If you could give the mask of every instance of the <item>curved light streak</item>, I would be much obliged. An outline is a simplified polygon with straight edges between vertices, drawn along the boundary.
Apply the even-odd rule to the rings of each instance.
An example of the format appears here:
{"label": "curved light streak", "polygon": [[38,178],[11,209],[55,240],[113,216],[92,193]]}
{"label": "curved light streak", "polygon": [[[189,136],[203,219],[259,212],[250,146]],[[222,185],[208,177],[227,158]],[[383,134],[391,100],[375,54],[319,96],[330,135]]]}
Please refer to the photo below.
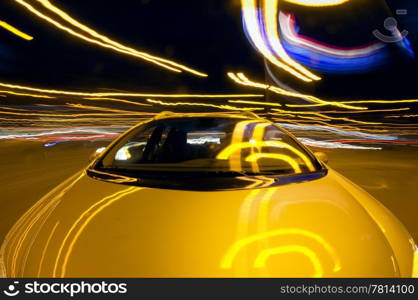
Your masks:
{"label": "curved light streak", "polygon": [[220,265],[221,269],[228,269],[232,268],[233,261],[240,251],[245,247],[253,243],[266,239],[279,236],[286,235],[293,235],[306,237],[316,241],[329,253],[332,258],[334,262],[334,266],[333,271],[336,272],[341,269],[341,262],[334,248],[323,238],[319,235],[309,231],[301,229],[295,228],[285,228],[256,234],[254,235],[248,236],[237,241],[230,247],[222,259]]}
{"label": "curved light streak", "polygon": [[417,118],[418,116],[418,114],[411,114],[409,115],[395,115],[385,116],[385,118]]}
{"label": "curved light streak", "polygon": [[404,111],[408,111],[411,109],[408,107],[404,107],[406,108],[387,109],[381,109],[362,111],[317,111],[318,113],[325,114],[367,114],[372,113],[391,112]]}
{"label": "curved light streak", "polygon": [[19,37],[28,41],[34,40],[33,39],[33,37],[25,33],[11,25],[4,21],[0,20],[0,27],[2,27],[12,33]]}
{"label": "curved light streak", "polygon": [[21,93],[5,90],[1,90],[0,93],[3,93],[18,96],[30,97],[37,98],[55,99],[55,97],[45,95],[41,95],[25,93]]}
{"label": "curved light streak", "polygon": [[[68,104],[68,106],[71,110],[69,111],[68,109],[64,110],[67,114],[63,115],[57,115],[51,110],[46,111],[42,109],[18,108],[12,107],[0,106],[0,110],[13,111],[23,111],[22,115],[29,115],[34,112],[42,116],[51,117],[55,117],[66,116],[70,117],[74,116],[74,110],[75,108],[77,113],[84,110],[97,111],[101,112],[116,113],[120,113],[124,115],[131,115],[136,116],[139,114],[149,114],[153,115],[155,113],[150,113],[128,110],[114,109],[103,107],[83,105],[81,104]],[[89,115],[88,113],[78,114],[84,116]],[[107,116],[111,114],[105,114]],[[6,113],[8,112],[3,112]]]}
{"label": "curved light streak", "polygon": [[255,147],[255,148],[262,147],[270,147],[283,148],[289,150],[302,159],[310,171],[314,171],[315,168],[309,158],[303,153],[292,146],[287,144],[283,142],[275,141],[255,141],[251,142],[245,142],[235,143],[231,144],[221,151],[216,157],[217,159],[224,160],[228,159],[234,152],[239,151],[243,149]]}
{"label": "curved light streak", "polygon": [[7,111],[0,111],[0,114],[13,115],[26,116],[30,116],[51,117],[77,117],[98,116],[104,117],[125,116],[142,115],[145,113],[92,113],[81,113],[73,114],[75,113],[61,114],[52,114],[34,113],[30,113],[28,112],[22,113]]}
{"label": "curved light streak", "polygon": [[86,32],[92,36],[97,38],[120,49],[125,50],[138,55],[147,57],[173,66],[176,68],[182,69],[195,75],[203,77],[207,77],[208,75],[204,73],[195,70],[169,60],[154,56],[148,54],[144,52],[140,52],[135,49],[128,47],[117,42],[105,36],[100,34],[94,30],[79,22],[57,7],[53,5],[47,0],[36,0],[39,2],[46,8],[52,11],[59,16],[74,26]]}
{"label": "curved light streak", "polygon": [[73,224],[67,233],[61,245],[56,259],[54,268],[53,273],[53,277],[57,277],[58,271],[58,265],[62,258],[60,277],[62,278],[65,277],[66,269],[70,255],[71,255],[73,248],[78,239],[84,230],[96,215],[109,206],[127,195],[131,194],[137,191],[143,189],[136,187],[131,187],[117,192],[100,200],[83,212],[77,220]]}
{"label": "curved light streak", "polygon": [[21,138],[39,138],[43,137],[56,135],[71,134],[77,133],[86,134],[109,135],[113,135],[116,133],[115,132],[97,129],[68,129],[66,130],[51,130],[39,133],[27,134],[18,134],[12,135],[0,136],[0,140],[4,139]]}
{"label": "curved light streak", "polygon": [[241,0],[243,17],[245,25],[246,30],[250,37],[257,50],[268,60],[274,65],[286,71],[296,77],[306,82],[311,82],[312,78],[300,73],[284,63],[277,59],[267,45],[262,35],[260,26],[259,21],[257,9],[255,0]]}
{"label": "curved light streak", "polygon": [[[48,209],[53,208],[60,202],[62,196],[76,184],[83,176],[83,172],[79,172],[65,181],[55,189],[50,192],[46,195],[28,210],[15,224],[10,231],[0,250],[2,254],[9,245],[14,247],[8,252],[8,261],[11,254],[11,277],[16,277],[16,268],[18,257],[24,242],[30,230]],[[59,187],[64,187],[61,191],[55,194]],[[8,237],[12,237],[9,241]],[[54,198],[50,199],[51,195]]]}
{"label": "curved light streak", "polygon": [[286,245],[281,247],[266,249],[261,252],[256,258],[254,262],[254,268],[264,268],[268,260],[271,256],[289,253],[298,253],[308,258],[312,265],[314,269],[314,273],[311,277],[317,278],[321,278],[323,275],[323,269],[320,261],[318,257],[315,252],[308,248],[303,246],[297,245]]}
{"label": "curved light streak", "polygon": [[[281,113],[294,114],[298,115],[299,114],[303,115],[305,114],[318,116],[328,121],[330,120],[345,121],[352,123],[367,125],[384,125],[384,123],[378,122],[369,122],[356,120],[344,117],[332,117],[324,115],[320,113],[315,112],[303,111],[290,111],[279,109],[271,109],[274,111]],[[274,115],[274,113],[271,114]]]}
{"label": "curved light streak", "polygon": [[141,106],[153,106],[149,104],[136,102],[128,100],[115,98],[103,97],[86,97],[85,100],[100,101],[105,101],[118,102],[132,105]]}
{"label": "curved light streak", "polygon": [[279,0],[266,0],[268,1],[264,1],[264,10],[263,10],[265,22],[266,38],[268,41],[270,46],[275,53],[286,63],[304,75],[314,80],[320,80],[321,78],[309,71],[304,67],[292,59],[287,53],[283,47],[281,43],[278,29],[279,25],[278,20],[278,12]]}
{"label": "curved light streak", "polygon": [[64,31],[71,35],[90,43],[106,48],[111,49],[117,52],[137,57],[172,71],[181,73],[182,71],[186,71],[198,76],[207,77],[208,75],[172,61],[153,56],[144,52],[140,52],[132,48],[127,47],[112,40],[107,37],[103,36],[72,18],[66,13],[54,6],[48,1],[38,0],[44,7],[57,14],[62,18],[74,26],[84,31],[86,31],[95,38],[100,38],[100,40],[94,39],[79,33],[51,18],[45,15],[28,3],[22,0],[14,0],[16,2],[24,7],[32,13],[63,31]]}
{"label": "curved light streak", "polygon": [[294,15],[281,12],[279,16],[280,22],[280,28],[283,35],[283,39],[282,43],[283,47],[292,58],[306,66],[316,70],[332,73],[363,72],[381,66],[387,61],[388,55],[385,44],[380,42],[376,42],[369,45],[354,48],[340,47],[329,45],[301,35],[296,32],[296,21]]}
{"label": "curved light streak", "polygon": [[[231,145],[238,144],[242,143],[244,138],[246,129],[247,129],[248,125],[258,123],[258,121],[248,120],[244,120],[246,121],[241,121],[236,124],[233,131],[231,141]],[[224,159],[229,159],[229,167],[231,171],[235,171],[239,172],[242,170],[241,157],[241,151],[237,151],[237,152],[232,153],[226,158]]]}
{"label": "curved light streak", "polygon": [[352,58],[356,57],[369,56],[385,47],[384,44],[377,42],[363,47],[347,48],[342,48],[324,44],[303,36],[298,35],[295,30],[296,25],[296,21],[294,15],[287,13],[280,12],[279,17],[281,30],[282,30],[284,39],[292,44],[305,47],[310,49],[316,52],[342,58]]}
{"label": "curved light streak", "polygon": [[323,126],[301,125],[297,125],[282,123],[278,123],[278,125],[284,128],[295,130],[319,131],[324,131],[334,133],[340,135],[356,136],[369,139],[386,140],[396,140],[399,138],[396,136],[384,135],[380,135],[364,133],[359,131],[349,131],[329,126]]}
{"label": "curved light streak", "polygon": [[231,103],[246,104],[250,104],[255,105],[266,106],[281,107],[282,105],[278,103],[266,102],[251,101],[245,100],[229,100],[227,101]]}
{"label": "curved light streak", "polygon": [[[130,114],[135,115],[142,114],[143,112],[134,111],[130,110],[126,110],[107,108],[105,107],[91,106],[80,104],[68,104],[69,107],[87,110],[100,111],[105,112]],[[150,105],[144,104],[144,106],[152,106]]]}
{"label": "curved light streak", "polygon": [[317,104],[324,105],[329,105],[347,109],[362,110],[367,110],[367,107],[362,107],[347,105],[341,102],[329,101],[324,100],[319,98],[312,95],[308,95],[290,91],[281,88],[276,86],[272,86],[250,80],[245,74],[241,72],[236,74],[232,72],[228,72],[227,75],[232,80],[241,85],[246,86],[272,91],[272,92],[282,96],[287,96],[296,98],[307,99]]}
{"label": "curved light streak", "polygon": [[[250,141],[254,140],[255,141],[262,141],[264,140],[265,130],[268,126],[272,126],[271,125],[270,123],[261,123],[255,125],[252,136],[250,140]],[[252,168],[253,172],[258,173],[260,172],[259,166],[257,160],[253,161],[252,162]],[[255,149],[257,152],[261,152],[261,147],[251,147],[251,154],[253,154]]]}
{"label": "curved light streak", "polygon": [[250,155],[245,158],[245,161],[252,162],[257,162],[258,160],[267,158],[272,159],[281,160],[289,164],[295,172],[297,174],[303,173],[299,165],[294,159],[287,155],[274,153],[255,153]]}
{"label": "curved light streak", "polygon": [[44,246],[39,264],[37,276],[39,279],[42,269],[42,268],[46,253],[47,250],[51,241],[52,237],[54,234],[59,224],[59,220],[54,226],[50,233],[46,242]]}

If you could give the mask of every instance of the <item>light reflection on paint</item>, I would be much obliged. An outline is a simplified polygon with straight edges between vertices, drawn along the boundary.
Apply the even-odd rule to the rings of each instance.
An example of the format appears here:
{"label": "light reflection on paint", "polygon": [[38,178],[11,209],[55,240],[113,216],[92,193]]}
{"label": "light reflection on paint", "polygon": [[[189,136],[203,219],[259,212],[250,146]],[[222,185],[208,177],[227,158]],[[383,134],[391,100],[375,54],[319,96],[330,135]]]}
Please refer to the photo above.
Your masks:
{"label": "light reflection on paint", "polygon": [[314,271],[313,275],[311,277],[315,278],[319,278],[323,277],[323,268],[321,263],[316,253],[312,250],[304,246],[296,245],[285,245],[280,247],[265,249],[260,252],[254,261],[254,268],[265,268],[268,260],[272,256],[282,254],[292,253],[296,253],[301,254],[309,259],[313,267]]}
{"label": "light reflection on paint", "polygon": [[265,147],[270,147],[277,148],[286,149],[292,152],[303,160],[305,164],[310,171],[314,171],[315,169],[310,159],[303,153],[292,146],[286,143],[277,141],[253,141],[251,142],[246,142],[232,143],[229,145],[218,154],[216,158],[221,160],[225,160],[230,158],[234,154],[243,149],[247,149]]}
{"label": "light reflection on paint", "polygon": [[314,240],[323,247],[332,258],[334,262],[334,266],[333,271],[336,272],[342,268],[340,259],[337,254],[335,250],[324,238],[319,235],[309,231],[301,229],[295,228],[285,228],[276,230],[264,232],[245,237],[235,242],[228,250],[222,259],[220,265],[221,268],[225,269],[229,269],[233,267],[234,261],[241,250],[250,245],[257,242],[274,237],[282,236],[287,235],[291,235],[303,237]]}

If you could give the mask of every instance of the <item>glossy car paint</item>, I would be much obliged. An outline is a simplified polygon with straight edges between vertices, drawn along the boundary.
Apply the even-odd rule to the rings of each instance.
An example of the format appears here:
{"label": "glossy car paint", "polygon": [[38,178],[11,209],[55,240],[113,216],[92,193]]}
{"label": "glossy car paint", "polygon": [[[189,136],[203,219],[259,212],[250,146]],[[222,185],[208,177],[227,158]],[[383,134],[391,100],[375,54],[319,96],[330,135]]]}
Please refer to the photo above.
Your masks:
{"label": "glossy car paint", "polygon": [[45,196],[23,215],[8,234],[0,250],[0,267],[4,264],[3,276],[12,277],[412,277],[415,243],[399,221],[381,204],[360,188],[330,168],[326,175],[314,180],[270,187],[220,191],[198,191],[165,189],[135,186],[93,179],[83,170],[73,176]]}
{"label": "glossy car paint", "polygon": [[83,171],[68,180],[42,199],[20,219],[8,235],[1,250],[8,277],[146,277],[228,277],[232,276],[245,277],[263,276],[278,277],[386,277],[411,276],[414,248],[412,239],[400,223],[377,201],[331,169],[329,174],[319,180],[270,188],[220,192],[196,192],[134,187],[99,181],[88,177]]}

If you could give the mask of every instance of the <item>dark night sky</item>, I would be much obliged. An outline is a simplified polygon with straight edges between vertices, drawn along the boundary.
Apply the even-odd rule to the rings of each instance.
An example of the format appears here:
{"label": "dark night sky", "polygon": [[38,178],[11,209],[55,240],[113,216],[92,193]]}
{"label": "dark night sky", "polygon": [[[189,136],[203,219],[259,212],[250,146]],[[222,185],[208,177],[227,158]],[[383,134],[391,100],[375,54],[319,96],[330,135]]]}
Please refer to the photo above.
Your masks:
{"label": "dark night sky", "polygon": [[112,88],[143,91],[163,91],[172,92],[177,90],[218,91],[233,91],[236,87],[227,80],[225,73],[230,70],[250,70],[254,74],[263,74],[262,60],[246,41],[242,31],[239,6],[227,1],[163,1],[159,0],[137,1],[122,0],[115,2],[95,0],[83,1],[55,1],[54,3],[73,16],[104,34],[116,40],[140,50],[179,62],[210,75],[208,79],[202,79],[186,74],[179,75],[128,56],[93,46],[67,35],[29,13],[19,5],[10,0],[3,0],[0,5],[1,19],[32,35],[35,39],[29,42],[17,38],[4,30],[0,30],[0,75],[3,81],[29,83],[33,85],[66,88],[66,89],[83,88],[95,89],[100,88]]}
{"label": "dark night sky", "polygon": [[[156,0],[130,0],[108,1],[98,0],[74,1],[53,1],[53,3],[98,31],[134,48],[179,62],[209,74],[209,79],[203,79],[186,74],[179,75],[131,57],[93,46],[67,35],[31,14],[12,0],[2,0],[0,4],[1,19],[32,35],[35,39],[29,42],[20,39],[2,29],[0,33],[0,77],[3,82],[13,82],[50,88],[99,90],[108,89],[143,91],[174,92],[208,91],[213,93],[220,92],[257,92],[253,90],[240,88],[227,79],[225,73],[229,71],[242,71],[258,79],[264,79],[263,60],[253,49],[246,39],[242,28],[239,1],[210,0],[188,1]],[[369,97],[390,98],[418,96],[415,86],[416,66],[414,60],[406,63],[394,59],[391,66],[373,73],[353,76],[329,76],[318,85],[307,89],[320,96],[350,98],[365,98]],[[402,26],[408,26],[411,40],[415,41],[417,25],[412,15],[416,15],[417,6],[414,0],[389,1],[390,9],[408,8],[410,14],[400,20]],[[382,28],[384,17],[371,8],[364,8],[350,13],[366,16],[368,26]],[[320,24],[327,23],[332,13],[328,16],[315,16],[315,11],[304,12]],[[352,41],[354,37],[360,40],[370,38],[370,31],[365,38],[363,33],[357,30],[349,37],[343,38],[341,42]],[[318,37],[327,38],[322,33],[317,33]],[[347,79],[351,88],[347,89]],[[294,87],[303,90],[299,85]]]}

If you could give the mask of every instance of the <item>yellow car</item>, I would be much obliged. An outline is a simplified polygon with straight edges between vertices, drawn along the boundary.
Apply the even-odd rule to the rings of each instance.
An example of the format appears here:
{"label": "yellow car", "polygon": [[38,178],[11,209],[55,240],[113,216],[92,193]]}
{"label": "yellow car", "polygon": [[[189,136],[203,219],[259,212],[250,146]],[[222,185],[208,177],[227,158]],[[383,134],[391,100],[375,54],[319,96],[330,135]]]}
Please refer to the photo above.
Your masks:
{"label": "yellow car", "polygon": [[251,114],[224,113],[186,114],[162,113],[156,117],[133,127],[102,151],[98,151],[88,167],[70,178],[46,195],[24,214],[7,235],[0,252],[2,277],[411,277],[416,275],[417,262],[416,245],[401,223],[382,205],[360,188],[330,168],[314,154],[283,129],[268,121]]}

